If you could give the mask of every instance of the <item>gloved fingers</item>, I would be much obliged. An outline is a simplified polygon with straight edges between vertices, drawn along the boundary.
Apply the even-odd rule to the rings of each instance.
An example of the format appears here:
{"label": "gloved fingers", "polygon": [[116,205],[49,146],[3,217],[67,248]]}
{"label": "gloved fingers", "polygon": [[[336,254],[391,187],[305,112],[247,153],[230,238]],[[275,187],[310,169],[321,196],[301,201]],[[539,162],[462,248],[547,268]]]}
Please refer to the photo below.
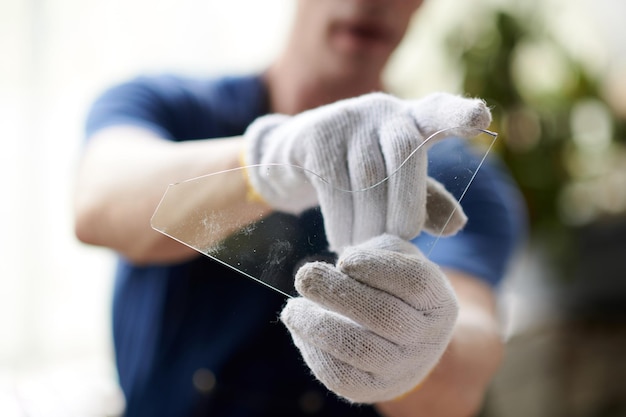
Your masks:
{"label": "gloved fingers", "polygon": [[427,178],[426,220],[423,229],[434,235],[452,236],[464,227],[467,221],[467,217],[457,199],[450,193],[445,188],[442,184],[431,177]]}
{"label": "gloved fingers", "polygon": [[[380,129],[380,137],[381,147],[385,158],[386,168],[389,176],[386,182],[387,192],[385,227],[379,234],[388,233],[407,239],[411,239],[419,234],[425,221],[425,216],[427,161],[425,148],[419,149],[422,144],[422,137],[415,124],[414,120],[402,113],[384,122]],[[371,234],[370,238],[376,236]]]}
{"label": "gloved fingers", "polygon": [[339,253],[346,247],[351,245],[353,230],[353,193],[338,190],[325,184],[316,187],[321,211],[324,221],[324,227],[330,250]]}
{"label": "gloved fingers", "polygon": [[391,293],[366,285],[340,272],[331,265],[319,262],[304,265],[298,272],[296,276],[296,288],[301,295],[327,309],[349,319],[359,325],[395,344],[408,346],[415,343],[415,335],[419,334],[432,340],[440,340],[437,333],[439,328],[437,322],[439,315],[432,315],[427,311],[421,311],[408,304]]}
{"label": "gloved fingers", "polygon": [[[347,163],[350,176],[353,203],[352,212],[352,232],[351,239],[348,243],[352,245],[364,242],[370,238],[385,232],[387,201],[387,182],[379,183],[387,177],[385,162],[378,140],[373,136],[378,133],[365,130],[357,133],[352,144],[348,150]],[[340,214],[344,223],[349,219],[349,215],[345,212]]]}
{"label": "gloved fingers", "polygon": [[[430,368],[411,367],[407,367],[396,373],[381,375],[353,367],[343,362],[324,350],[313,347],[307,347],[306,349],[300,348],[304,359],[318,379],[330,390],[351,402],[367,404],[391,400],[398,397],[414,388],[422,380],[426,377]],[[298,340],[295,344],[299,346]]]}
{"label": "gloved fingers", "polygon": [[311,152],[310,158],[316,162],[312,164],[316,170],[315,175],[308,175],[316,190],[321,212],[324,220],[324,225],[330,250],[339,252],[341,248],[350,245],[353,231],[352,211],[353,207],[353,193],[345,190],[351,190],[351,182],[350,173],[346,164],[347,150],[331,154],[324,154],[321,149],[314,148]]}
{"label": "gloved fingers", "polygon": [[423,256],[419,249],[412,243],[395,235],[389,234],[382,234],[371,239],[359,245],[359,248],[364,249],[377,249],[395,252],[408,255],[414,255]]}
{"label": "gloved fingers", "polygon": [[448,93],[435,93],[419,100],[413,101],[408,104],[420,130],[425,138],[443,129],[454,128],[460,128],[448,133],[448,136],[458,136],[467,138],[475,136],[475,130],[488,128],[492,120],[490,111],[486,104],[483,100],[466,98]]}
{"label": "gloved fingers", "polygon": [[290,299],[281,313],[281,320],[289,330],[293,336],[309,347],[313,347],[329,353],[334,357],[348,365],[372,373],[400,372],[398,363],[403,363],[415,356],[414,349],[409,346],[400,346],[385,338],[375,334],[357,323],[312,301],[302,297]]}
{"label": "gloved fingers", "polygon": [[[454,293],[446,277],[437,265],[429,261],[420,253],[412,255],[407,255],[383,249],[372,248],[372,242],[365,245],[347,248],[338,260],[337,267],[340,271],[366,285],[394,295],[414,308],[436,316],[440,313],[446,315],[457,309]],[[373,244],[389,245],[386,241],[400,238],[389,235],[384,235],[373,239]]]}
{"label": "gloved fingers", "polygon": [[[296,285],[303,296],[289,300],[281,315],[304,359],[318,379],[331,390],[350,401],[368,403],[392,399],[412,389],[432,370],[448,345],[456,319],[458,309],[452,289],[438,269],[424,258],[416,248],[404,240],[390,235],[381,235],[357,246],[347,248],[336,266],[320,263],[307,264],[298,271]],[[397,294],[402,295],[404,301],[398,299]]]}

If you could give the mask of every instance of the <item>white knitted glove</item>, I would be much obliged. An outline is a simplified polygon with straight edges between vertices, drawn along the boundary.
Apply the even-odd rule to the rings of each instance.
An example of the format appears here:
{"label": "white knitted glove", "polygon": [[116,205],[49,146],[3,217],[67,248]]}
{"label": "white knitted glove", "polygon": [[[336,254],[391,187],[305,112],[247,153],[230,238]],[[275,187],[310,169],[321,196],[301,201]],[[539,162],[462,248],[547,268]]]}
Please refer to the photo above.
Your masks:
{"label": "white knitted glove", "polygon": [[330,390],[352,402],[371,403],[393,399],[413,389],[424,379],[436,364],[449,342],[458,311],[455,295],[446,278],[438,266],[427,260],[413,244],[391,235],[381,235],[358,246],[347,248],[335,266],[320,262],[305,264],[296,275],[296,288],[302,296],[290,299],[281,314],[281,319],[290,332],[305,361],[318,379]]}
{"label": "white knitted glove", "polygon": [[[339,252],[346,246],[357,244],[380,234],[390,233],[409,240],[424,229],[438,234],[457,202],[439,183],[427,179],[427,165],[426,146],[420,149],[401,169],[382,184],[364,192],[358,191],[369,187],[392,174],[422,142],[432,134],[442,129],[461,126],[469,128],[457,130],[452,134],[471,137],[475,128],[487,128],[491,121],[491,114],[482,100],[464,98],[440,92],[416,101],[406,101],[381,93],[374,93],[341,101],[293,116],[271,115],[260,118],[249,127],[245,134],[248,144],[245,163],[250,165],[263,164],[246,169],[252,186],[269,205],[280,211],[296,214],[320,204],[330,248]],[[449,232],[457,231],[465,223],[465,217],[460,207],[451,222]],[[426,206],[427,194],[439,203],[436,208]],[[270,167],[266,164],[287,164],[291,166]],[[339,189],[357,191],[350,194]]]}

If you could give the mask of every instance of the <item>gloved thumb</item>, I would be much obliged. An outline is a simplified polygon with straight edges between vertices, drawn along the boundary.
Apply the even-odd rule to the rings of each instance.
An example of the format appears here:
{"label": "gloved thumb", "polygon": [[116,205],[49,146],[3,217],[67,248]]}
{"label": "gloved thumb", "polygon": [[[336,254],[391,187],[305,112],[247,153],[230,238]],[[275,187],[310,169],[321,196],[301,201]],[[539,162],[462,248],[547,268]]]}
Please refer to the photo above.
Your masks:
{"label": "gloved thumb", "polygon": [[427,186],[426,215],[424,226],[424,230],[434,235],[450,236],[455,234],[465,226],[467,218],[461,206],[454,196],[449,192],[445,188],[441,183],[431,177],[427,178]]}

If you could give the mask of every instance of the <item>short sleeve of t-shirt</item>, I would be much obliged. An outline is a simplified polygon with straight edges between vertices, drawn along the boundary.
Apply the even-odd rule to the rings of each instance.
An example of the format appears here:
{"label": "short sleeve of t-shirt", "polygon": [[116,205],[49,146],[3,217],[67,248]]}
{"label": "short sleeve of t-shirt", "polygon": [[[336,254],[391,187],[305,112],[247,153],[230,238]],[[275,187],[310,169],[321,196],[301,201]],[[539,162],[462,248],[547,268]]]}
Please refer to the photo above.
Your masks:
{"label": "short sleeve of t-shirt", "polygon": [[[266,95],[258,76],[227,77],[219,79],[185,77],[172,75],[160,75],[158,76],[143,76],[115,86],[103,92],[92,105],[85,122],[85,132],[87,139],[101,129],[119,125],[135,126],[151,130],[163,138],[176,141],[191,140],[211,137],[240,135],[243,128],[261,114],[265,113],[267,104]],[[243,101],[245,106],[239,105]]]}

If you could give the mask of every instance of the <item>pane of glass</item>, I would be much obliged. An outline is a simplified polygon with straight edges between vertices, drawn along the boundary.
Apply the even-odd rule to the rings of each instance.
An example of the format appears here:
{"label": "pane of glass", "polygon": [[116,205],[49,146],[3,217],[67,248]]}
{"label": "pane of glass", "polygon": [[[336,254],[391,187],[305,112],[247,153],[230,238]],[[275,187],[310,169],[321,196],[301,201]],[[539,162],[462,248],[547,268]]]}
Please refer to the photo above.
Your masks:
{"label": "pane of glass", "polygon": [[[167,189],[151,220],[154,229],[243,274],[288,296],[294,296],[293,278],[298,267],[307,261],[317,260],[334,261],[336,255],[329,250],[323,228],[323,219],[319,208],[311,209],[297,216],[277,212],[267,216],[261,210],[254,212],[249,205],[218,207],[211,197],[230,189],[223,184],[239,182],[245,168],[240,168],[207,175],[170,185]],[[453,128],[438,132],[427,139],[423,144],[440,142],[429,148],[428,157],[446,158],[446,164],[436,164],[429,161],[429,175],[437,178],[441,173],[436,168],[453,170],[454,176],[447,175],[446,187],[462,204],[462,199],[497,138],[496,134],[485,130],[462,128]],[[377,181],[359,190],[351,190],[338,187],[317,174],[307,176],[333,189],[337,193],[359,193],[359,199],[367,199],[391,177],[400,173],[406,165],[406,161],[386,178]],[[279,176],[293,170],[294,166],[276,165],[256,166],[270,176]],[[441,237],[445,225],[426,250],[426,256]],[[451,219],[452,213],[440,212],[441,217]],[[417,147],[407,159],[418,157]],[[459,132],[472,140],[457,139]],[[302,186],[308,186],[308,180],[303,180]]]}

